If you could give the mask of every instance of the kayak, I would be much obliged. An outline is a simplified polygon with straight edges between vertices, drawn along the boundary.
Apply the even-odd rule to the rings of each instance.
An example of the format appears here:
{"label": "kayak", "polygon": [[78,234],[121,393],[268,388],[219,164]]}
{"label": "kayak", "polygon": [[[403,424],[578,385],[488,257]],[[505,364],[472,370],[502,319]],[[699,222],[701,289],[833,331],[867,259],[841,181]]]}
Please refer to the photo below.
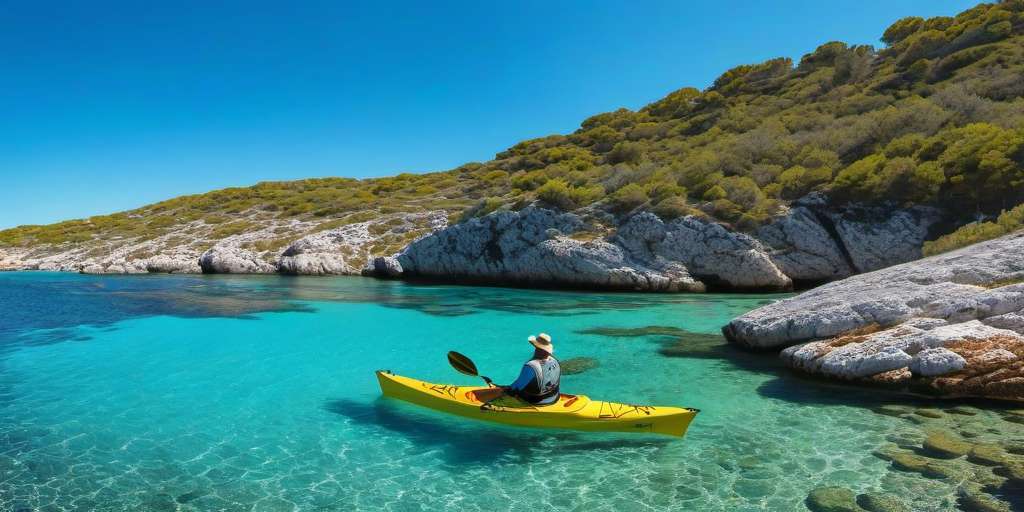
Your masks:
{"label": "kayak", "polygon": [[562,394],[557,402],[551,405],[537,406],[513,397],[503,397],[484,403],[476,398],[476,392],[492,388],[480,386],[460,386],[445,384],[436,384],[394,374],[385,370],[376,372],[383,395],[439,411],[480,420],[525,427],[569,429],[585,431],[651,433],[682,437],[699,410],[687,408],[635,405],[592,400],[588,396]]}

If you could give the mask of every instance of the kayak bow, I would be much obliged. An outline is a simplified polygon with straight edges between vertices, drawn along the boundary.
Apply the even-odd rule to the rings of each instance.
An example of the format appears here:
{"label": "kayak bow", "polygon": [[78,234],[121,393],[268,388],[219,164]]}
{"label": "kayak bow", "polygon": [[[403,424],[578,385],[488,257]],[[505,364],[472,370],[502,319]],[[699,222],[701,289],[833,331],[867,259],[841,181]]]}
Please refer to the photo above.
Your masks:
{"label": "kayak bow", "polygon": [[652,433],[682,437],[699,410],[687,408],[633,405],[592,400],[586,396],[562,394],[556,403],[544,406],[535,406],[513,397],[504,397],[485,403],[476,398],[475,391],[490,389],[477,386],[459,386],[426,382],[393,374],[387,371],[376,371],[383,395],[439,411],[480,420],[525,427],[570,429],[583,431]]}

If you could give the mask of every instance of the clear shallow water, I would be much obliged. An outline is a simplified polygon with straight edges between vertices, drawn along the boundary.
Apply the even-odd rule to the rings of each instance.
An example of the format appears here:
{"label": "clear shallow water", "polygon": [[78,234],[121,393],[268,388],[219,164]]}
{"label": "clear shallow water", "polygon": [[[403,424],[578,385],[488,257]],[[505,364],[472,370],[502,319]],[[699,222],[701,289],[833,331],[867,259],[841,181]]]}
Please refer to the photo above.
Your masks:
{"label": "clear shallow water", "polygon": [[[919,444],[928,426],[871,411],[884,402],[877,394],[797,379],[780,370],[774,356],[735,351],[713,336],[637,336],[623,329],[658,326],[714,335],[728,319],[776,298],[771,296],[587,294],[404,284],[354,278],[127,276],[104,277],[38,273],[0,273],[0,510],[518,510],[800,510],[810,489],[835,484],[860,492],[886,492],[903,496],[918,510],[954,510],[959,481],[937,480],[894,470],[871,452],[889,443]],[[684,441],[648,436],[524,430],[470,422],[382,399],[372,370],[383,368],[429,381],[475,383],[446,366],[445,352],[454,349],[471,356],[483,372],[500,381],[510,381],[530,351],[524,336],[542,330],[553,334],[560,358],[593,357],[601,366],[563,379],[563,389],[609,400],[702,408]],[[992,412],[965,419],[982,439],[1024,438],[1020,429]]]}

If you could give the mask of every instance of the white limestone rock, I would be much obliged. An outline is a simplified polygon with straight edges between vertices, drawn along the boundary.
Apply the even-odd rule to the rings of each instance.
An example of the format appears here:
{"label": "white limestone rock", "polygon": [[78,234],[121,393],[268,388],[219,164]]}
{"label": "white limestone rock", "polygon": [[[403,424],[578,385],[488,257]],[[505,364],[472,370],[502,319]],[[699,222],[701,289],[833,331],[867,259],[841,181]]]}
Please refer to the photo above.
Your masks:
{"label": "white limestone rock", "polygon": [[966,360],[958,354],[942,347],[924,349],[917,353],[910,362],[909,368],[913,375],[929,376],[936,376],[956,372],[962,370],[967,364]]}
{"label": "white limestone rock", "polygon": [[777,347],[834,336],[873,324],[892,326],[914,317],[936,317],[949,321],[960,321],[1007,313],[1020,302],[1020,290],[1015,285],[989,290],[986,286],[992,283],[1024,278],[1024,233],[1018,233],[928,258],[846,278],[752,311],[733,320],[722,330],[728,338],[737,343],[754,347]]}
{"label": "white limestone rock", "polygon": [[727,230],[723,225],[692,216],[687,216],[665,224],[652,213],[642,213],[632,217],[617,230],[614,241],[628,250],[633,258],[644,262],[661,260],[675,262],[686,267],[689,273],[706,283],[723,284],[732,289],[789,289],[792,285],[791,279],[782,273],[771,260],[762,244],[748,235]]}
{"label": "white limestone rock", "polygon": [[998,328],[1011,330],[1024,335],[1024,311],[1017,311],[1000,315],[989,317],[982,320],[985,324]]}
{"label": "white limestone rock", "polygon": [[396,257],[404,275],[451,280],[551,286],[558,285],[612,289],[656,291],[703,291],[703,284],[692,278],[683,266],[663,261],[652,261],[647,264],[633,260],[619,245],[602,240],[580,241],[570,236],[586,227],[577,215],[530,207],[518,212],[502,211],[454,225],[413,242]]}
{"label": "white limestone rock", "polygon": [[806,372],[844,380],[858,379],[897,369],[908,368],[916,375],[934,376],[960,370],[966,365],[966,359],[945,348],[953,343],[965,340],[985,340],[1006,336],[1024,341],[1024,338],[1010,331],[989,327],[976,320],[964,323],[938,326],[923,324],[928,330],[905,324],[870,334],[848,338],[810,342],[786,348],[779,355],[788,366]]}
{"label": "white limestone rock", "polygon": [[855,271],[848,262],[836,240],[824,227],[816,214],[809,208],[800,206],[793,209],[786,215],[761,228],[757,234],[758,238],[771,248],[770,257],[779,269],[793,280],[804,281],[828,281],[852,275]]}
{"label": "white limestone rock", "polygon": [[177,253],[165,254],[154,256],[139,262],[146,271],[152,273],[166,273],[197,274],[202,272],[202,268],[199,264],[199,258],[195,253],[182,252]]}
{"label": "white limestone rock", "polygon": [[917,207],[892,211],[888,209],[855,207],[838,214],[833,214],[832,219],[837,232],[848,252],[853,265],[858,272],[867,272],[918,259],[922,256],[921,249],[931,227],[940,219],[940,212],[932,208]]}
{"label": "white limestone rock", "polygon": [[257,274],[273,273],[277,271],[275,266],[263,260],[253,252],[236,247],[224,246],[215,246],[200,255],[199,263],[203,273]]}
{"label": "white limestone rock", "polygon": [[363,275],[387,278],[397,278],[402,276],[404,270],[396,257],[392,256],[378,256],[369,262],[363,271]]}

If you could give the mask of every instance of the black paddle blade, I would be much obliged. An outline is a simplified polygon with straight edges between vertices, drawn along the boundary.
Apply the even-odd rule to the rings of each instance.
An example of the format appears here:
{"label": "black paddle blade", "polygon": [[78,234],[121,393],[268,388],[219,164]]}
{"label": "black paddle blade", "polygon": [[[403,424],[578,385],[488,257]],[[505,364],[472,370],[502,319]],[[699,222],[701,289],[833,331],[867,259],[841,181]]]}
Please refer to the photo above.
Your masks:
{"label": "black paddle blade", "polygon": [[450,351],[447,355],[449,362],[454,369],[463,374],[471,376],[478,376],[478,371],[473,361],[464,355],[454,351]]}

